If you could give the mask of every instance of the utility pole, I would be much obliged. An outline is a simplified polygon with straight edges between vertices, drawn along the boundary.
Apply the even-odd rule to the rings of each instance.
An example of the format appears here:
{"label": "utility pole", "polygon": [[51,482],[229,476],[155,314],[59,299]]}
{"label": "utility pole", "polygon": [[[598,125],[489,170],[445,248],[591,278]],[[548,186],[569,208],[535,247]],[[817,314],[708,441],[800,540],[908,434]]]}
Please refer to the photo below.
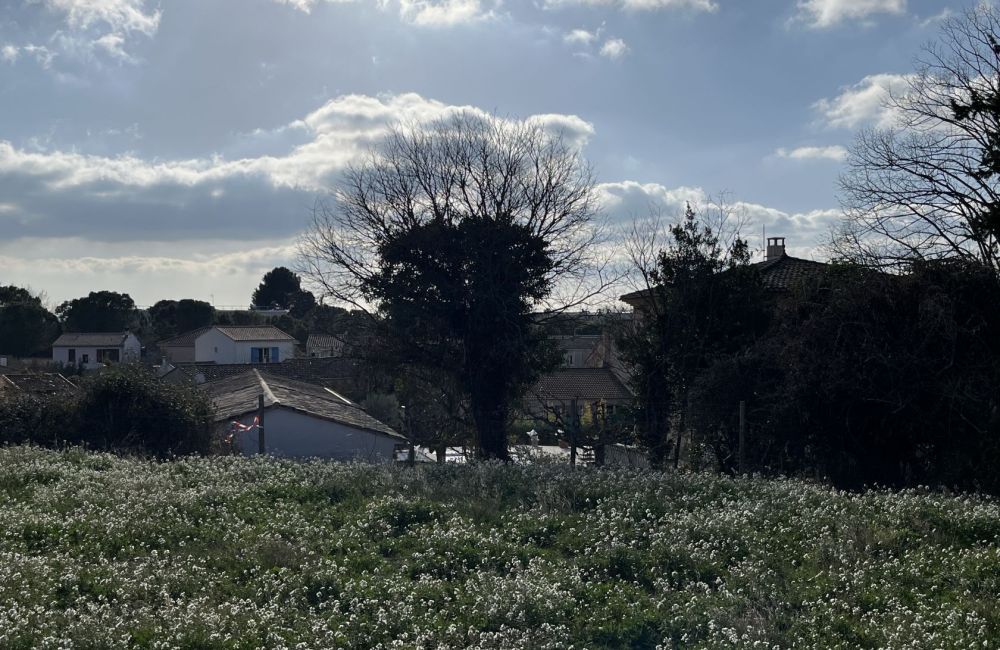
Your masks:
{"label": "utility pole", "polygon": [[570,440],[570,462],[571,468],[575,468],[576,464],[577,448],[576,449],[577,437],[577,431],[579,424],[578,401],[574,397],[570,402],[569,434]]}
{"label": "utility pole", "polygon": [[739,430],[738,453],[738,470],[741,475],[745,472],[745,439],[746,417],[746,404],[745,400],[740,400],[739,405]]}
{"label": "utility pole", "polygon": [[264,424],[264,397],[262,393],[258,398],[257,422],[258,432],[258,450],[259,454],[265,454],[266,450]]}

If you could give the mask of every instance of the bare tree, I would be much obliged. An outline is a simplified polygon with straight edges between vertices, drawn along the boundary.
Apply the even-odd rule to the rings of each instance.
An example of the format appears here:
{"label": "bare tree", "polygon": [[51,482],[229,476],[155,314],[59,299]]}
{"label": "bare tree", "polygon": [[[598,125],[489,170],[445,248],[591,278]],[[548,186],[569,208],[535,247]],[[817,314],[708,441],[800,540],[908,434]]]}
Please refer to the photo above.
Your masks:
{"label": "bare tree", "polygon": [[599,230],[593,221],[598,209],[592,173],[577,149],[559,134],[548,133],[540,124],[464,113],[426,125],[400,126],[346,174],[331,201],[317,204],[312,226],[299,245],[303,270],[328,296],[370,313],[391,348],[388,356],[397,364],[449,373],[465,391],[478,435],[478,451],[482,457],[508,459],[506,431],[512,401],[550,365],[534,311],[567,309],[597,294],[605,283],[593,281]]}
{"label": "bare tree", "polygon": [[1000,272],[1000,197],[997,190],[1000,155],[1000,19],[996,10],[984,3],[944,22],[939,40],[925,47],[903,91],[889,94],[885,107],[896,122],[889,128],[867,128],[858,135],[841,180],[846,222],[831,246],[834,255],[890,266],[914,260],[953,257],[968,258]]}

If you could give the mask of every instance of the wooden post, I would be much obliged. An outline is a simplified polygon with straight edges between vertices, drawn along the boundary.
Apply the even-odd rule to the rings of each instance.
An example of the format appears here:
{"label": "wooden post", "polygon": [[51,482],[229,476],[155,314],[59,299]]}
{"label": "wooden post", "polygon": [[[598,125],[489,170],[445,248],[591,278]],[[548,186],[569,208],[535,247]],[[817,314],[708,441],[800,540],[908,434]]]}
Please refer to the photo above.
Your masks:
{"label": "wooden post", "polygon": [[264,396],[260,395],[258,398],[257,425],[258,429],[258,452],[261,454],[265,454],[266,450],[264,424]]}
{"label": "wooden post", "polygon": [[577,436],[577,429],[579,425],[578,400],[575,398],[570,401],[569,433],[570,455],[570,466],[575,469],[577,452],[576,448]]}
{"label": "wooden post", "polygon": [[745,472],[745,439],[746,417],[746,403],[744,399],[739,402],[739,429],[738,452],[738,470],[741,474]]}

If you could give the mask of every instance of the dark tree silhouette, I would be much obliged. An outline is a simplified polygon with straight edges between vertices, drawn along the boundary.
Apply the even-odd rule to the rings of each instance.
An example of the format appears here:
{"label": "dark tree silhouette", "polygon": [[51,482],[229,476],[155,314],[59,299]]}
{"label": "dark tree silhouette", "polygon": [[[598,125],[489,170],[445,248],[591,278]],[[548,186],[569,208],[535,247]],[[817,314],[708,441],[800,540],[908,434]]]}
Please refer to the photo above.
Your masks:
{"label": "dark tree silhouette", "polygon": [[191,299],[161,300],[148,309],[150,319],[156,336],[161,340],[165,339],[212,324],[215,316],[215,310],[208,302]]}
{"label": "dark tree silhouette", "polygon": [[134,302],[128,294],[106,291],[90,292],[88,296],[66,301],[59,305],[55,312],[62,323],[64,331],[73,332],[113,332],[122,331],[131,326],[136,319],[137,313]]}
{"label": "dark tree silhouette", "polygon": [[44,354],[60,332],[60,326],[55,316],[44,307],[40,297],[34,295],[26,289],[14,286],[1,286],[0,291],[0,354],[25,357]]}
{"label": "dark tree silhouette", "polygon": [[302,259],[311,277],[334,298],[371,311],[379,328],[378,339],[385,344],[383,356],[426,377],[445,372],[464,393],[478,437],[478,451],[483,458],[508,459],[507,429],[512,403],[552,362],[532,311],[552,301],[557,279],[569,280],[585,269],[596,205],[592,177],[577,151],[559,136],[548,133],[537,125],[464,114],[420,128],[397,129],[359,166],[348,171],[332,205],[321,205],[302,248]]}
{"label": "dark tree silhouette", "polygon": [[639,428],[654,465],[662,466],[671,455],[675,466],[679,463],[683,436],[688,432],[689,398],[693,383],[699,375],[717,357],[746,347],[765,322],[759,280],[749,263],[749,248],[738,232],[726,237],[719,235],[729,217],[724,207],[709,219],[701,217],[688,205],[683,219],[670,227],[667,241],[661,250],[649,250],[649,242],[639,244],[648,254],[633,254],[634,262],[639,266],[648,297],[643,317],[626,330],[619,340],[623,359],[632,369],[632,383],[635,390]]}
{"label": "dark tree silhouette", "polygon": [[297,296],[301,293],[301,278],[286,267],[276,267],[264,275],[262,281],[252,295],[252,304],[259,307],[266,308],[274,306],[283,309],[289,309]]}

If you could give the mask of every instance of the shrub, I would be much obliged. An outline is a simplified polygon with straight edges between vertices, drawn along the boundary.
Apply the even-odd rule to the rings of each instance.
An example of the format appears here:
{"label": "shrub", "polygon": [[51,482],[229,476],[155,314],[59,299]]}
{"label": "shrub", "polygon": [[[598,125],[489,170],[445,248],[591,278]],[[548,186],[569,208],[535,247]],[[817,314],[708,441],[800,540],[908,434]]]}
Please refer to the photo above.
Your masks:
{"label": "shrub", "polygon": [[184,384],[171,384],[159,381],[145,368],[135,365],[120,365],[109,369],[85,381],[77,409],[79,438],[90,446],[102,449],[147,453],[162,457],[172,454],[206,453],[210,451],[213,427],[210,407],[206,396],[195,387]]}

